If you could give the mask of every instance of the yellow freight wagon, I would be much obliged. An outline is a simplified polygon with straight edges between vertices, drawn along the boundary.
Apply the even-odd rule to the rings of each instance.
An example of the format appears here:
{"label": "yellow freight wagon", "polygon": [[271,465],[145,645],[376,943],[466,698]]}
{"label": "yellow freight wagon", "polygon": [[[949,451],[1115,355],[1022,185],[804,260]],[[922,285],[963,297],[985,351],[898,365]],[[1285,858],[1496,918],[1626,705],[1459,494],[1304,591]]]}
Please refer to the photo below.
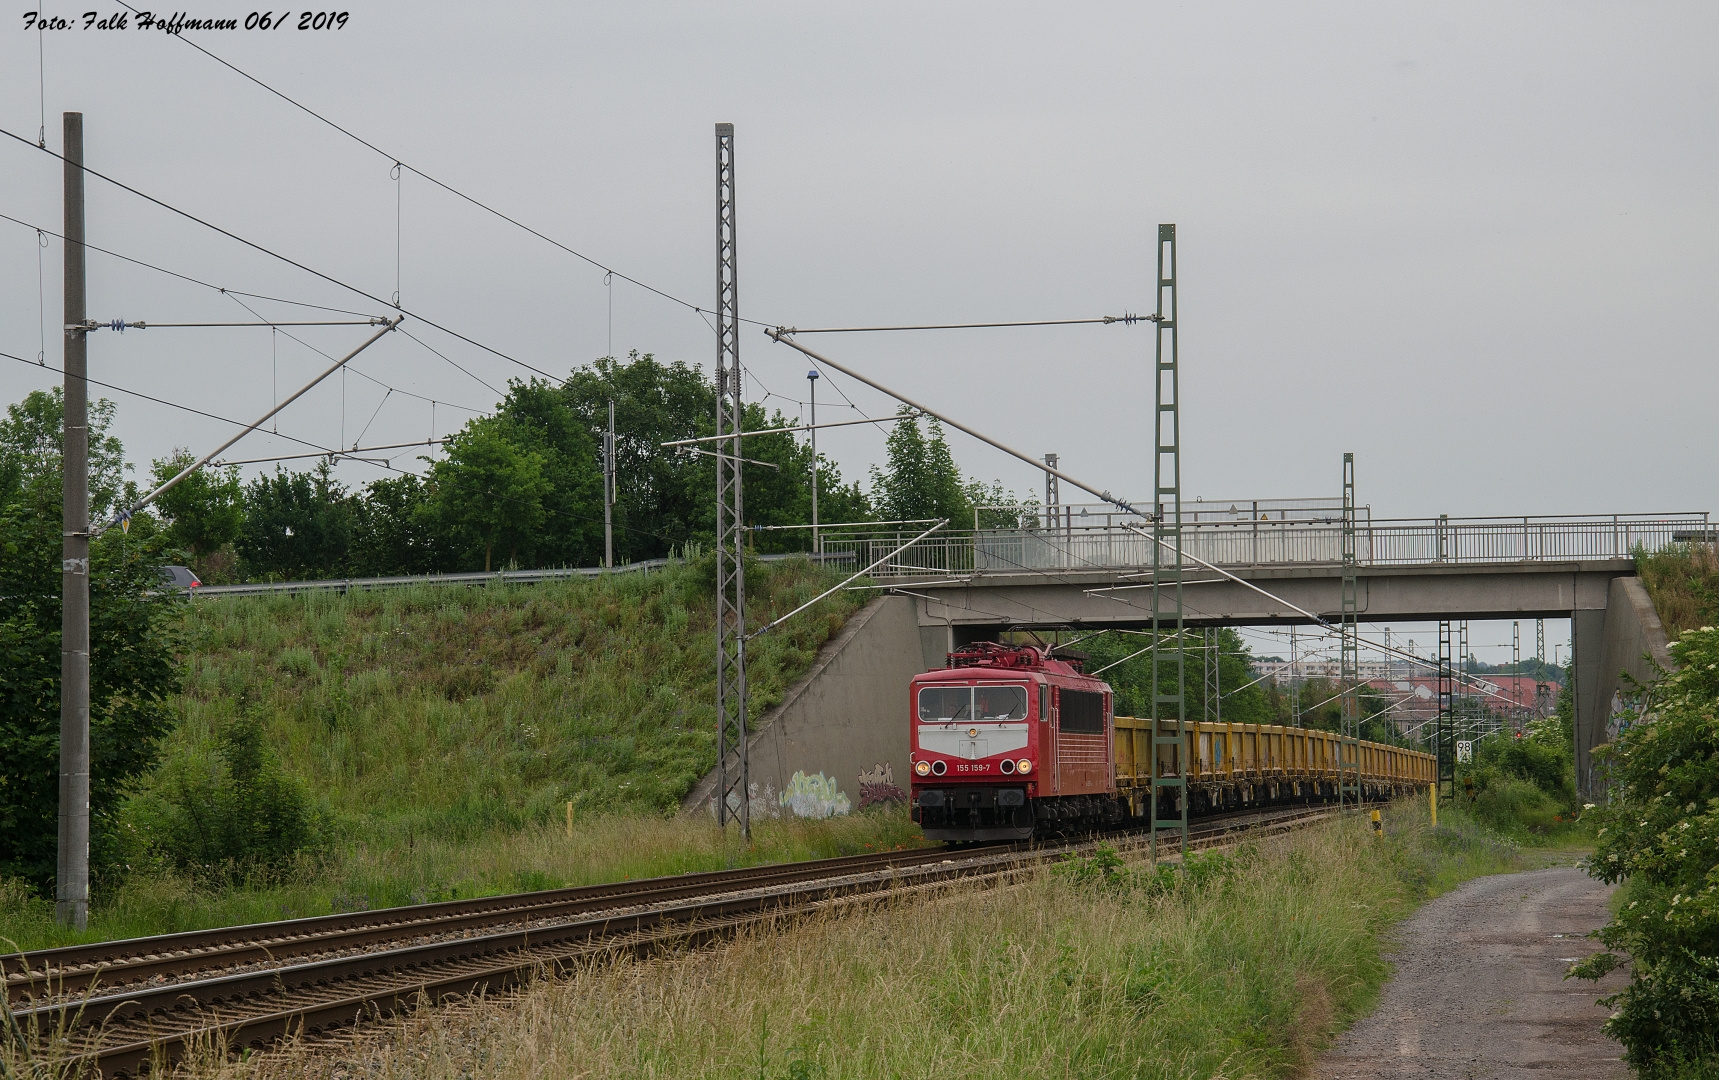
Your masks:
{"label": "yellow freight wagon", "polygon": [[[1339,735],[1334,732],[1274,725],[1196,722],[1187,724],[1184,744],[1161,744],[1158,749],[1159,777],[1178,776],[1186,762],[1192,813],[1295,799],[1336,798],[1338,785]],[[1363,740],[1359,745],[1359,779],[1363,799],[1384,799],[1426,788],[1434,782],[1436,761],[1432,754]],[[1135,805],[1142,805],[1150,789],[1151,719],[1114,716],[1115,786],[1118,793],[1129,792]],[[1159,721],[1166,736],[1174,735],[1174,721]]]}

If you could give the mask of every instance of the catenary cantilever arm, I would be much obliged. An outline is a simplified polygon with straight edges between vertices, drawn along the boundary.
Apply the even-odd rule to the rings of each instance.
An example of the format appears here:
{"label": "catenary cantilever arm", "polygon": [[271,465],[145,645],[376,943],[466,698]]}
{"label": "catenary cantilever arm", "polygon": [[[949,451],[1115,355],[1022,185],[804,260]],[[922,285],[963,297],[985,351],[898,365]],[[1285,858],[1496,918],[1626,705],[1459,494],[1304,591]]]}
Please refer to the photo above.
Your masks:
{"label": "catenary cantilever arm", "polygon": [[1048,473],[1062,481],[1087,492],[1127,513],[1151,520],[1152,515],[1111,494],[1106,490],[1094,487],[1004,444],[905,396],[793,340],[787,330],[768,329],[764,332],[773,339],[790,347],[913,408],[1026,463],[1036,470]]}
{"label": "catenary cantilever arm", "polygon": [[940,519],[923,533],[892,550],[866,567],[853,574],[836,585],[794,609],[745,636],[745,640],[750,640],[768,631],[808,608],[879,566],[897,556],[900,552],[924,539],[947,523],[947,519]]}
{"label": "catenary cantilever arm", "polygon": [[97,531],[92,529],[92,539],[97,535],[148,506],[160,496],[249,434],[329,376],[339,370],[365,349],[399,325],[404,316],[398,316],[392,320],[385,321],[381,329],[293,394],[216,448],[153,490],[135,505],[123,511]]}

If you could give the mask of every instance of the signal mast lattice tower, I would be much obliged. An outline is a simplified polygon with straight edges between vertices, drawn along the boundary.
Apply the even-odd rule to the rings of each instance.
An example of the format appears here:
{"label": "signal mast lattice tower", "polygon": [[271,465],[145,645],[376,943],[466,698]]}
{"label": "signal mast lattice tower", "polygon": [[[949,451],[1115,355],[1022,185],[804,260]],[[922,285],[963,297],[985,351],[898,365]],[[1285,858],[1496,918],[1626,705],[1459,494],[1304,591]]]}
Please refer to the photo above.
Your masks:
{"label": "signal mast lattice tower", "polygon": [[726,122],[715,126],[716,146],[718,287],[716,314],[718,361],[716,368],[716,436],[733,436],[715,442],[717,493],[716,522],[716,636],[718,756],[716,815],[721,827],[737,820],[743,837],[750,840],[747,728],[746,631],[743,553],[742,443],[743,405],[739,343],[735,232],[734,126]]}
{"label": "signal mast lattice tower", "polygon": [[[1154,445],[1154,497],[1152,591],[1152,758],[1150,796],[1151,858],[1157,860],[1159,828],[1179,829],[1182,854],[1187,853],[1189,804],[1186,774],[1186,661],[1184,637],[1182,515],[1180,488],[1179,371],[1176,289],[1176,241],[1174,224],[1159,224],[1157,250]],[[1161,820],[1161,797],[1167,790],[1175,792],[1180,816]],[[1173,634],[1174,647],[1165,649],[1165,634]],[[1174,692],[1165,692],[1164,679],[1173,679]]]}
{"label": "signal mast lattice tower", "polygon": [[1454,677],[1451,622],[1443,619],[1438,625],[1438,718],[1435,730],[1438,796],[1442,799],[1454,798],[1455,788],[1454,699]]}
{"label": "signal mast lattice tower", "polygon": [[1359,738],[1360,728],[1357,555],[1354,454],[1346,452],[1343,456],[1343,497],[1340,678],[1342,688],[1340,714],[1338,777],[1340,809],[1346,812],[1359,810],[1361,799]]}
{"label": "signal mast lattice tower", "polygon": [[1545,639],[1544,618],[1536,619],[1536,647],[1535,651],[1536,667],[1535,702],[1534,708],[1537,715],[1543,717],[1550,714],[1550,686],[1548,681],[1545,660]]}

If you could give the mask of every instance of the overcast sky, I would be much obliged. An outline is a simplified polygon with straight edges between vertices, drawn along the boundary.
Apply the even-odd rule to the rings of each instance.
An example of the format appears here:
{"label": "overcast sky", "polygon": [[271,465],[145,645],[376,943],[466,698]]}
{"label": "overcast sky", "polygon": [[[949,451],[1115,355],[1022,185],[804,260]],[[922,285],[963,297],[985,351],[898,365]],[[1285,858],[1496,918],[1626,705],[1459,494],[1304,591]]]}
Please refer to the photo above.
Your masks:
{"label": "overcast sky", "polygon": [[[715,293],[713,122],[737,125],[741,313],[753,319],[804,326],[1085,317],[1149,310],[1156,224],[1179,225],[1186,495],[1221,499],[1337,495],[1342,451],[1356,452],[1360,498],[1378,517],[1719,509],[1715,288],[1719,283],[1718,8],[1711,4],[581,4],[516,6],[357,3],[343,30],[199,33],[187,37],[384,149],[368,150],[160,31],[24,31],[21,6],[0,38],[0,125],[34,142],[45,102],[49,148],[60,148],[60,112],[83,110],[90,166],[382,299],[396,291],[395,156],[637,280],[708,309]],[[1057,451],[1067,471],[1129,495],[1150,489],[1148,325],[819,337],[813,346],[1032,454]],[[597,270],[407,173],[400,184],[399,289],[405,307],[556,375],[611,350],[710,365],[715,339],[698,314],[618,280],[610,290]],[[449,359],[393,334],[354,366],[283,413],[279,430],[323,444],[392,443],[447,433],[528,371],[408,319],[406,327]],[[269,330],[154,330],[91,335],[91,376],[249,420],[328,361]],[[91,179],[89,242],[228,288],[377,314],[382,307]],[[159,322],[251,318],[232,297],[91,254],[89,315]],[[36,234],[0,221],[0,350],[34,358],[40,346]],[[0,213],[59,229],[60,164],[31,147],[0,138]],[[136,460],[215,445],[231,428],[117,394],[120,435]],[[748,327],[749,395],[793,414],[806,388],[804,359]],[[1027,494],[1041,484],[1029,468],[957,435],[956,456],[971,473]],[[820,419],[893,410],[878,393],[835,378],[820,384]],[[819,439],[853,477],[881,453],[881,433],[850,427]],[[59,363],[60,248],[44,250],[47,362]],[[53,383],[53,373],[0,360],[0,399]],[[330,353],[351,348],[362,329],[303,330],[304,341]],[[231,458],[296,452],[284,439],[252,437]],[[246,300],[271,319],[305,318],[309,309]],[[250,8],[213,0],[190,14],[243,16]],[[339,471],[352,484],[387,474],[352,462]]]}

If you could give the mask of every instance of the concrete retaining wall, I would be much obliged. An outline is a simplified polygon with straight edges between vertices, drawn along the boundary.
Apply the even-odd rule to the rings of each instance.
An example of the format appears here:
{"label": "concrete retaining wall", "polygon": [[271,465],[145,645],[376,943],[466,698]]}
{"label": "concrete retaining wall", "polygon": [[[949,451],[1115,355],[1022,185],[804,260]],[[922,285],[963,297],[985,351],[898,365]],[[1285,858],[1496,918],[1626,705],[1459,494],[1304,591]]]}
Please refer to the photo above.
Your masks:
{"label": "concrete retaining wall", "polygon": [[1579,661],[1575,674],[1578,699],[1577,783],[1587,797],[1596,798],[1604,794],[1603,778],[1596,773],[1590,752],[1616,736],[1621,713],[1635,702],[1636,689],[1630,678],[1645,686],[1657,677],[1658,669],[1672,667],[1666,632],[1639,577],[1615,577],[1611,582],[1602,628],[1577,626],[1577,633],[1598,631],[1601,640],[1599,669],[1591,673],[1584,671]]}
{"label": "concrete retaining wall", "polygon": [[[789,689],[781,703],[758,719],[749,746],[750,813],[755,817],[827,817],[883,801],[905,800],[908,787],[908,687],[911,679],[926,668],[914,601],[911,597],[889,596],[875,599],[852,617],[820,651],[811,669]],[[715,772],[702,779],[683,803],[684,810],[714,813]]]}

